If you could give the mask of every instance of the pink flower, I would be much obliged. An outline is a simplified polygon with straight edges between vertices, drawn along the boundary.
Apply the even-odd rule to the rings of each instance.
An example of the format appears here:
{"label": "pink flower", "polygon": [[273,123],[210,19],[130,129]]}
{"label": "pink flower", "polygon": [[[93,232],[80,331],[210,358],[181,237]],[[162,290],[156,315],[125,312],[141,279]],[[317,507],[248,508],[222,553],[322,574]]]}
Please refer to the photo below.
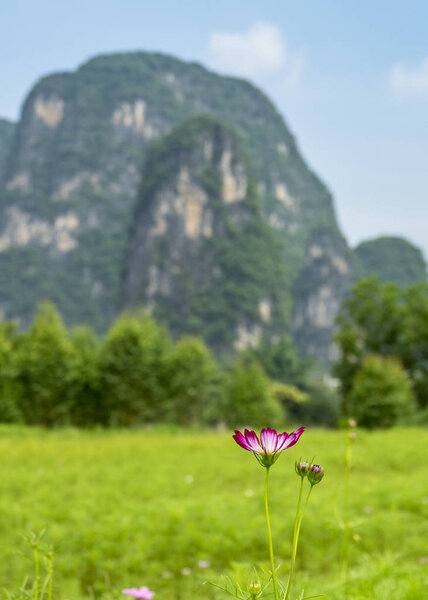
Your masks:
{"label": "pink flower", "polygon": [[253,453],[262,466],[268,468],[275,462],[282,451],[296,444],[305,428],[303,426],[295,432],[278,434],[274,429],[269,428],[261,430],[260,437],[260,441],[255,431],[244,430],[244,434],[236,430],[233,439],[243,448]]}
{"label": "pink flower", "polygon": [[149,590],[149,588],[147,587],[141,587],[139,588],[135,588],[123,589],[122,592],[124,594],[130,595],[134,597],[134,598],[146,600],[151,600],[155,594],[153,591]]}
{"label": "pink flower", "polygon": [[211,561],[201,560],[197,562],[199,568],[209,568],[211,565]]}

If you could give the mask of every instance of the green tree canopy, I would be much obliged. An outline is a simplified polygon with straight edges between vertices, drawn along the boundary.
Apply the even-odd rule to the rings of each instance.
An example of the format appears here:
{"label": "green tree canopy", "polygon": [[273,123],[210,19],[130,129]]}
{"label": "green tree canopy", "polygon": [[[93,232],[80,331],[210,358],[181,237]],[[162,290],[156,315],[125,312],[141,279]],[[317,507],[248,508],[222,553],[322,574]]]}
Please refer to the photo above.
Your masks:
{"label": "green tree canopy", "polygon": [[140,422],[164,421],[165,411],[165,380],[166,359],[170,346],[169,336],[148,315],[124,313],[113,325],[105,339],[100,352],[100,391],[105,401],[109,415],[110,425],[129,425]]}
{"label": "green tree canopy", "polygon": [[38,311],[31,327],[27,332],[21,334],[17,340],[16,365],[17,372],[16,376],[19,389],[19,407],[27,423],[51,426],[55,424],[69,422],[69,388],[72,364],[72,352],[68,334],[55,307],[49,303],[44,303],[39,306]]}
{"label": "green tree canopy", "polygon": [[279,401],[273,397],[270,389],[269,380],[261,366],[256,362],[249,363],[238,359],[231,367],[225,378],[225,402],[223,412],[223,418],[230,427],[237,427],[245,425],[255,427],[267,426],[284,421],[284,415]]}
{"label": "green tree canopy", "polygon": [[337,320],[338,328],[335,340],[339,348],[339,358],[334,367],[334,372],[341,382],[345,411],[347,412],[347,403],[356,375],[359,371],[367,354],[398,358],[411,380],[415,390],[419,404],[423,406],[427,404],[428,378],[428,285],[424,283],[415,284],[404,289],[390,283],[382,283],[378,278],[369,278],[356,283]]}
{"label": "green tree canopy", "polygon": [[349,396],[348,406],[349,414],[353,416],[361,426],[372,428],[379,427],[389,427],[397,423],[400,418],[411,413],[414,408],[414,395],[411,382],[398,359],[370,354],[365,357],[360,368],[355,377]]}

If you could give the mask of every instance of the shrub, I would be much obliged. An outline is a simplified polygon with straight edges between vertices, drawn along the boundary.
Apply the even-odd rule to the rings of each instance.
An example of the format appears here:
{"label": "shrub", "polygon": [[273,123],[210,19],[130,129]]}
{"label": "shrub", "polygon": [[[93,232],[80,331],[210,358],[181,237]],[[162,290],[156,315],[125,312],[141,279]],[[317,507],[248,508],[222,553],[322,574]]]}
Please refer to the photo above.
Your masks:
{"label": "shrub", "polygon": [[354,416],[359,424],[368,428],[383,427],[389,427],[395,424],[400,418],[410,414],[414,408],[414,395],[411,382],[398,359],[373,355],[367,355],[363,361],[362,366],[356,375],[347,401],[349,415]]}
{"label": "shrub", "polygon": [[67,332],[55,307],[49,303],[44,303],[39,306],[37,314],[29,331],[19,336],[16,343],[16,381],[18,389],[18,405],[26,422],[30,424],[39,424],[49,426],[66,423],[69,419],[69,397],[68,388],[70,380],[72,361],[72,352]]}
{"label": "shrub", "polygon": [[216,390],[215,385],[217,373],[217,366],[208,349],[200,338],[185,337],[176,344],[168,360],[168,375],[167,379],[168,395],[168,412],[172,421],[182,425],[191,425],[201,421],[203,417],[210,409],[213,403]]}
{"label": "shrub", "polygon": [[108,418],[106,404],[100,390],[99,361],[100,344],[92,329],[81,327],[74,330],[71,336],[72,362],[69,391],[70,395],[70,419],[73,424],[80,427],[86,427],[98,424],[107,424]]}
{"label": "shrub", "polygon": [[228,426],[235,427],[243,425],[250,425],[254,428],[283,422],[284,416],[280,403],[273,396],[270,389],[269,380],[262,368],[257,362],[248,363],[238,360],[231,368],[225,377],[225,394],[223,412],[224,418]]}
{"label": "shrub", "polygon": [[114,323],[105,340],[100,353],[100,392],[106,403],[106,408],[109,414],[109,424],[125,426],[143,422],[152,422],[165,420],[165,395],[166,358],[170,347],[170,340],[166,333],[147,315],[125,313]]}
{"label": "shrub", "polygon": [[307,401],[290,405],[288,412],[290,420],[297,423],[304,423],[308,425],[331,427],[335,427],[339,420],[341,412],[340,407],[340,401],[337,392],[321,382],[313,382],[306,384],[304,391],[307,396]]}
{"label": "shrub", "polygon": [[11,323],[5,323],[0,325],[0,422],[19,422],[22,418],[18,404],[16,380],[17,371],[16,358],[16,327]]}

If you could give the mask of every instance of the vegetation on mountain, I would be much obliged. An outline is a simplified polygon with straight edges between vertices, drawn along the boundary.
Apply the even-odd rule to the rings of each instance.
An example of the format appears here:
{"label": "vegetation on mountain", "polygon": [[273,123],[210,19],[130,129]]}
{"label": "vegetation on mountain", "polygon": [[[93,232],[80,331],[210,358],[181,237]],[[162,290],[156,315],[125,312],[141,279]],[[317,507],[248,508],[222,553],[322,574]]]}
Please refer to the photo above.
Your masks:
{"label": "vegetation on mountain", "polygon": [[2,181],[7,159],[10,154],[12,150],[12,144],[13,136],[15,129],[15,124],[5,119],[0,118],[0,186]]}
{"label": "vegetation on mountain", "polygon": [[[125,280],[124,305],[153,305],[153,315],[167,325],[174,335],[190,334],[201,335],[212,348],[230,352],[240,327],[268,336],[285,330],[290,319],[290,280],[283,259],[283,248],[280,241],[262,217],[259,196],[249,171],[247,159],[236,134],[211,117],[197,116],[183,122],[150,151],[145,165],[134,224],[134,232]],[[180,189],[181,178],[190,174],[189,195],[199,194],[207,199],[193,216],[191,202],[178,210],[173,190]],[[245,187],[245,194],[231,202],[223,197],[225,183],[224,160],[230,163],[229,181],[236,181],[235,185]],[[156,287],[151,296],[153,266],[157,267]],[[269,313],[264,320],[259,306],[266,301]],[[157,231],[159,222],[164,223],[162,232]],[[204,148],[209,148],[209,157],[204,156]],[[208,231],[203,228],[208,221]],[[186,230],[191,227],[191,237]]]}
{"label": "vegetation on mountain", "polygon": [[[198,118],[193,123],[194,130],[184,121],[201,113],[214,117],[224,128],[238,136],[253,189],[248,196],[258,197],[259,215],[239,241],[236,231],[229,230],[227,243],[217,235],[212,240],[212,251],[222,257],[229,276],[240,279],[231,296],[240,291],[245,311],[253,311],[261,279],[268,295],[277,295],[269,286],[276,279],[262,274],[285,269],[288,281],[279,299],[276,323],[283,331],[291,328],[292,283],[304,262],[307,236],[313,227],[336,225],[331,195],[303,161],[293,137],[269,99],[248,82],[215,74],[201,66],[158,54],[138,52],[96,57],[71,73],[59,73],[40,79],[25,101],[0,192],[4,241],[0,254],[0,304],[7,318],[18,318],[23,325],[30,324],[37,301],[49,299],[57,305],[67,324],[90,324],[103,333],[122,309],[123,289],[123,272],[129,270],[129,238],[138,199],[147,194],[153,181],[162,175],[164,165],[154,163],[169,154],[171,169],[180,157],[174,154],[175,143],[192,144],[197,136]],[[217,283],[213,280],[202,290],[182,281],[196,314],[186,333],[201,335],[210,342],[214,334],[203,329],[202,320],[208,312],[201,304],[214,304],[211,299]],[[204,175],[204,188],[214,206],[218,182],[212,170],[207,169]],[[229,319],[226,314],[224,329],[215,334],[230,351]],[[229,310],[229,291],[224,293],[214,311]],[[13,233],[17,220],[20,227],[36,233],[16,239]],[[227,248],[236,243],[237,254],[245,263],[241,266]],[[141,172],[141,166],[146,158],[154,173]],[[58,229],[63,222],[72,223],[65,233]],[[144,261],[155,266],[149,253]],[[248,267],[251,259],[254,263],[250,278]],[[175,135],[167,136],[177,126]]]}
{"label": "vegetation on mountain", "polygon": [[375,276],[386,282],[391,282],[401,287],[405,287],[421,281],[427,281],[427,266],[421,250],[403,238],[397,237],[380,237],[375,239],[360,243],[354,250],[356,257],[357,271],[360,278]]}

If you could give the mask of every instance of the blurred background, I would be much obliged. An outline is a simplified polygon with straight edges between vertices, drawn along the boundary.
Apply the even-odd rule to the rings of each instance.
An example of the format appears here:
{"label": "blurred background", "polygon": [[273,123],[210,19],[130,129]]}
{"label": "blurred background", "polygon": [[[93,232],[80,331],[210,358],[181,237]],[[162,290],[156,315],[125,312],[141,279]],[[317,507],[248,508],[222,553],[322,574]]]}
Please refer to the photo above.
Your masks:
{"label": "blurred background", "polygon": [[[423,543],[428,505],[421,472],[428,419],[427,158],[428,48],[426,38],[427,5],[423,1],[370,3],[258,1],[189,2],[118,0],[65,3],[48,0],[4,0],[0,7],[0,445],[5,457],[3,577],[16,583],[26,570],[13,553],[17,532],[44,529],[59,551],[58,582],[67,598],[112,597],[139,578],[169,598],[216,597],[217,592],[201,586],[206,570],[217,580],[222,572],[266,560],[257,542],[265,533],[258,515],[259,481],[232,445],[229,430],[242,426],[310,427],[301,444],[312,457],[316,446],[333,476],[319,496],[321,530],[316,542],[304,541],[298,580],[306,587],[323,564],[322,587],[334,598],[343,598],[343,582],[338,583],[343,532],[352,540],[349,598],[424,598],[427,558]],[[357,420],[355,489],[346,508],[342,488],[349,419]],[[288,561],[290,526],[280,522],[279,556]],[[233,529],[247,513],[253,519],[243,535]],[[216,516],[216,495],[227,517]],[[164,495],[169,488],[177,490],[178,502]]]}

